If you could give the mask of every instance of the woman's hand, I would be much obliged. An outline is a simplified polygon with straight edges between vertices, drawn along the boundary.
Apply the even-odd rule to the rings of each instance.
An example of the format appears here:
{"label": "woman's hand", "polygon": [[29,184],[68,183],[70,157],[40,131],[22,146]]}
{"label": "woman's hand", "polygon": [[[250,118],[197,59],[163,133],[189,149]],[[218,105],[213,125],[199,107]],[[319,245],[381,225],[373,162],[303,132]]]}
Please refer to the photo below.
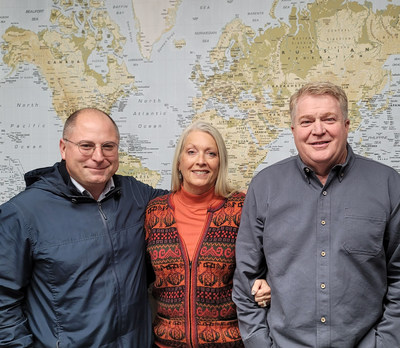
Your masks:
{"label": "woman's hand", "polygon": [[255,302],[257,302],[260,307],[265,307],[270,303],[271,299],[271,289],[265,279],[257,279],[254,283],[253,287],[252,288],[252,292],[251,292],[254,297]]}

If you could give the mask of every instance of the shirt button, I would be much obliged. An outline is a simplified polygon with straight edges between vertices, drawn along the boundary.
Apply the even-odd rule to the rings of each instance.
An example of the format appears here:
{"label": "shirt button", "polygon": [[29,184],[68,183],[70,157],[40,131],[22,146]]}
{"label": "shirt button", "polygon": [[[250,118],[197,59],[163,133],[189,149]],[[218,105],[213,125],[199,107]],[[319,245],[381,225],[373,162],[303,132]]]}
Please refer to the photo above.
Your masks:
{"label": "shirt button", "polygon": [[325,317],[321,317],[320,321],[323,323],[327,322],[326,321],[326,318]]}
{"label": "shirt button", "polygon": [[325,225],[326,223],[325,219],[324,221],[323,219],[321,222],[322,225]]}
{"label": "shirt button", "polygon": [[324,251],[322,251],[321,254],[322,257],[325,257],[326,256],[326,252]]}
{"label": "shirt button", "polygon": [[323,191],[322,193],[325,197],[327,195],[327,191]]}
{"label": "shirt button", "polygon": [[320,285],[321,289],[325,289],[326,287],[327,286],[323,283]]}

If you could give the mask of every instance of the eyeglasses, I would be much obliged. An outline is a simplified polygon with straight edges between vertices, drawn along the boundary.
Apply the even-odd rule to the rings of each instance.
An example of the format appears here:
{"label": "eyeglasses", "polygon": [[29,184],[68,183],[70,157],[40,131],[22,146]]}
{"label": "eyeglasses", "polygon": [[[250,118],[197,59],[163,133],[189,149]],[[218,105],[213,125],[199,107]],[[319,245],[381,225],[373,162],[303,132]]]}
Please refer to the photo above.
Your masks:
{"label": "eyeglasses", "polygon": [[[71,141],[65,138],[64,137],[64,141],[69,142],[77,146],[81,154],[85,155],[86,156],[92,156],[97,146],[95,143],[87,141],[81,141],[77,143]],[[116,155],[118,151],[119,145],[115,143],[110,141],[111,142],[106,142],[100,145],[102,152],[105,157],[108,157]]]}

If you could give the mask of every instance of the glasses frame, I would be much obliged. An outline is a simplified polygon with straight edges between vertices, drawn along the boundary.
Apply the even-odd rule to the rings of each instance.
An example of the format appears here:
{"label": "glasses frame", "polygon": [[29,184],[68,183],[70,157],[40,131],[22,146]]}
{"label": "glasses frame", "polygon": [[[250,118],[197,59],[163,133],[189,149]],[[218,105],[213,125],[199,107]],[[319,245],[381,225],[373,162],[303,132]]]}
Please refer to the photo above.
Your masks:
{"label": "glasses frame", "polygon": [[[85,141],[85,140],[77,142],[77,143],[70,140],[66,138],[63,138],[64,141],[73,144],[77,146],[80,153],[85,156],[89,157],[92,156],[98,146],[98,145],[90,141]],[[101,150],[104,157],[110,157],[114,156],[118,154],[119,148],[119,144],[116,143],[112,141],[108,141],[101,144],[100,145]],[[116,150],[117,151],[113,150],[110,152],[104,151],[104,146],[110,144],[115,145]],[[94,145],[93,149],[90,150],[86,149],[82,149],[81,145],[85,144],[89,144],[88,143]]]}

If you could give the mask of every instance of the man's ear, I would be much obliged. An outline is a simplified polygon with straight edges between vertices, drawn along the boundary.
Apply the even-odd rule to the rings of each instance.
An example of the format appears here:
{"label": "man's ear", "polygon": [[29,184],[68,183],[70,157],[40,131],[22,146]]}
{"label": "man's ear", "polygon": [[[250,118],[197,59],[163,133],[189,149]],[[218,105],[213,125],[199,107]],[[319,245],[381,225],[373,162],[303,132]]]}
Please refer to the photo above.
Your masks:
{"label": "man's ear", "polygon": [[66,142],[62,139],[60,139],[59,146],[60,151],[62,159],[65,160],[65,156]]}
{"label": "man's ear", "polygon": [[348,131],[350,127],[350,119],[346,119],[345,122],[345,126],[347,130]]}

